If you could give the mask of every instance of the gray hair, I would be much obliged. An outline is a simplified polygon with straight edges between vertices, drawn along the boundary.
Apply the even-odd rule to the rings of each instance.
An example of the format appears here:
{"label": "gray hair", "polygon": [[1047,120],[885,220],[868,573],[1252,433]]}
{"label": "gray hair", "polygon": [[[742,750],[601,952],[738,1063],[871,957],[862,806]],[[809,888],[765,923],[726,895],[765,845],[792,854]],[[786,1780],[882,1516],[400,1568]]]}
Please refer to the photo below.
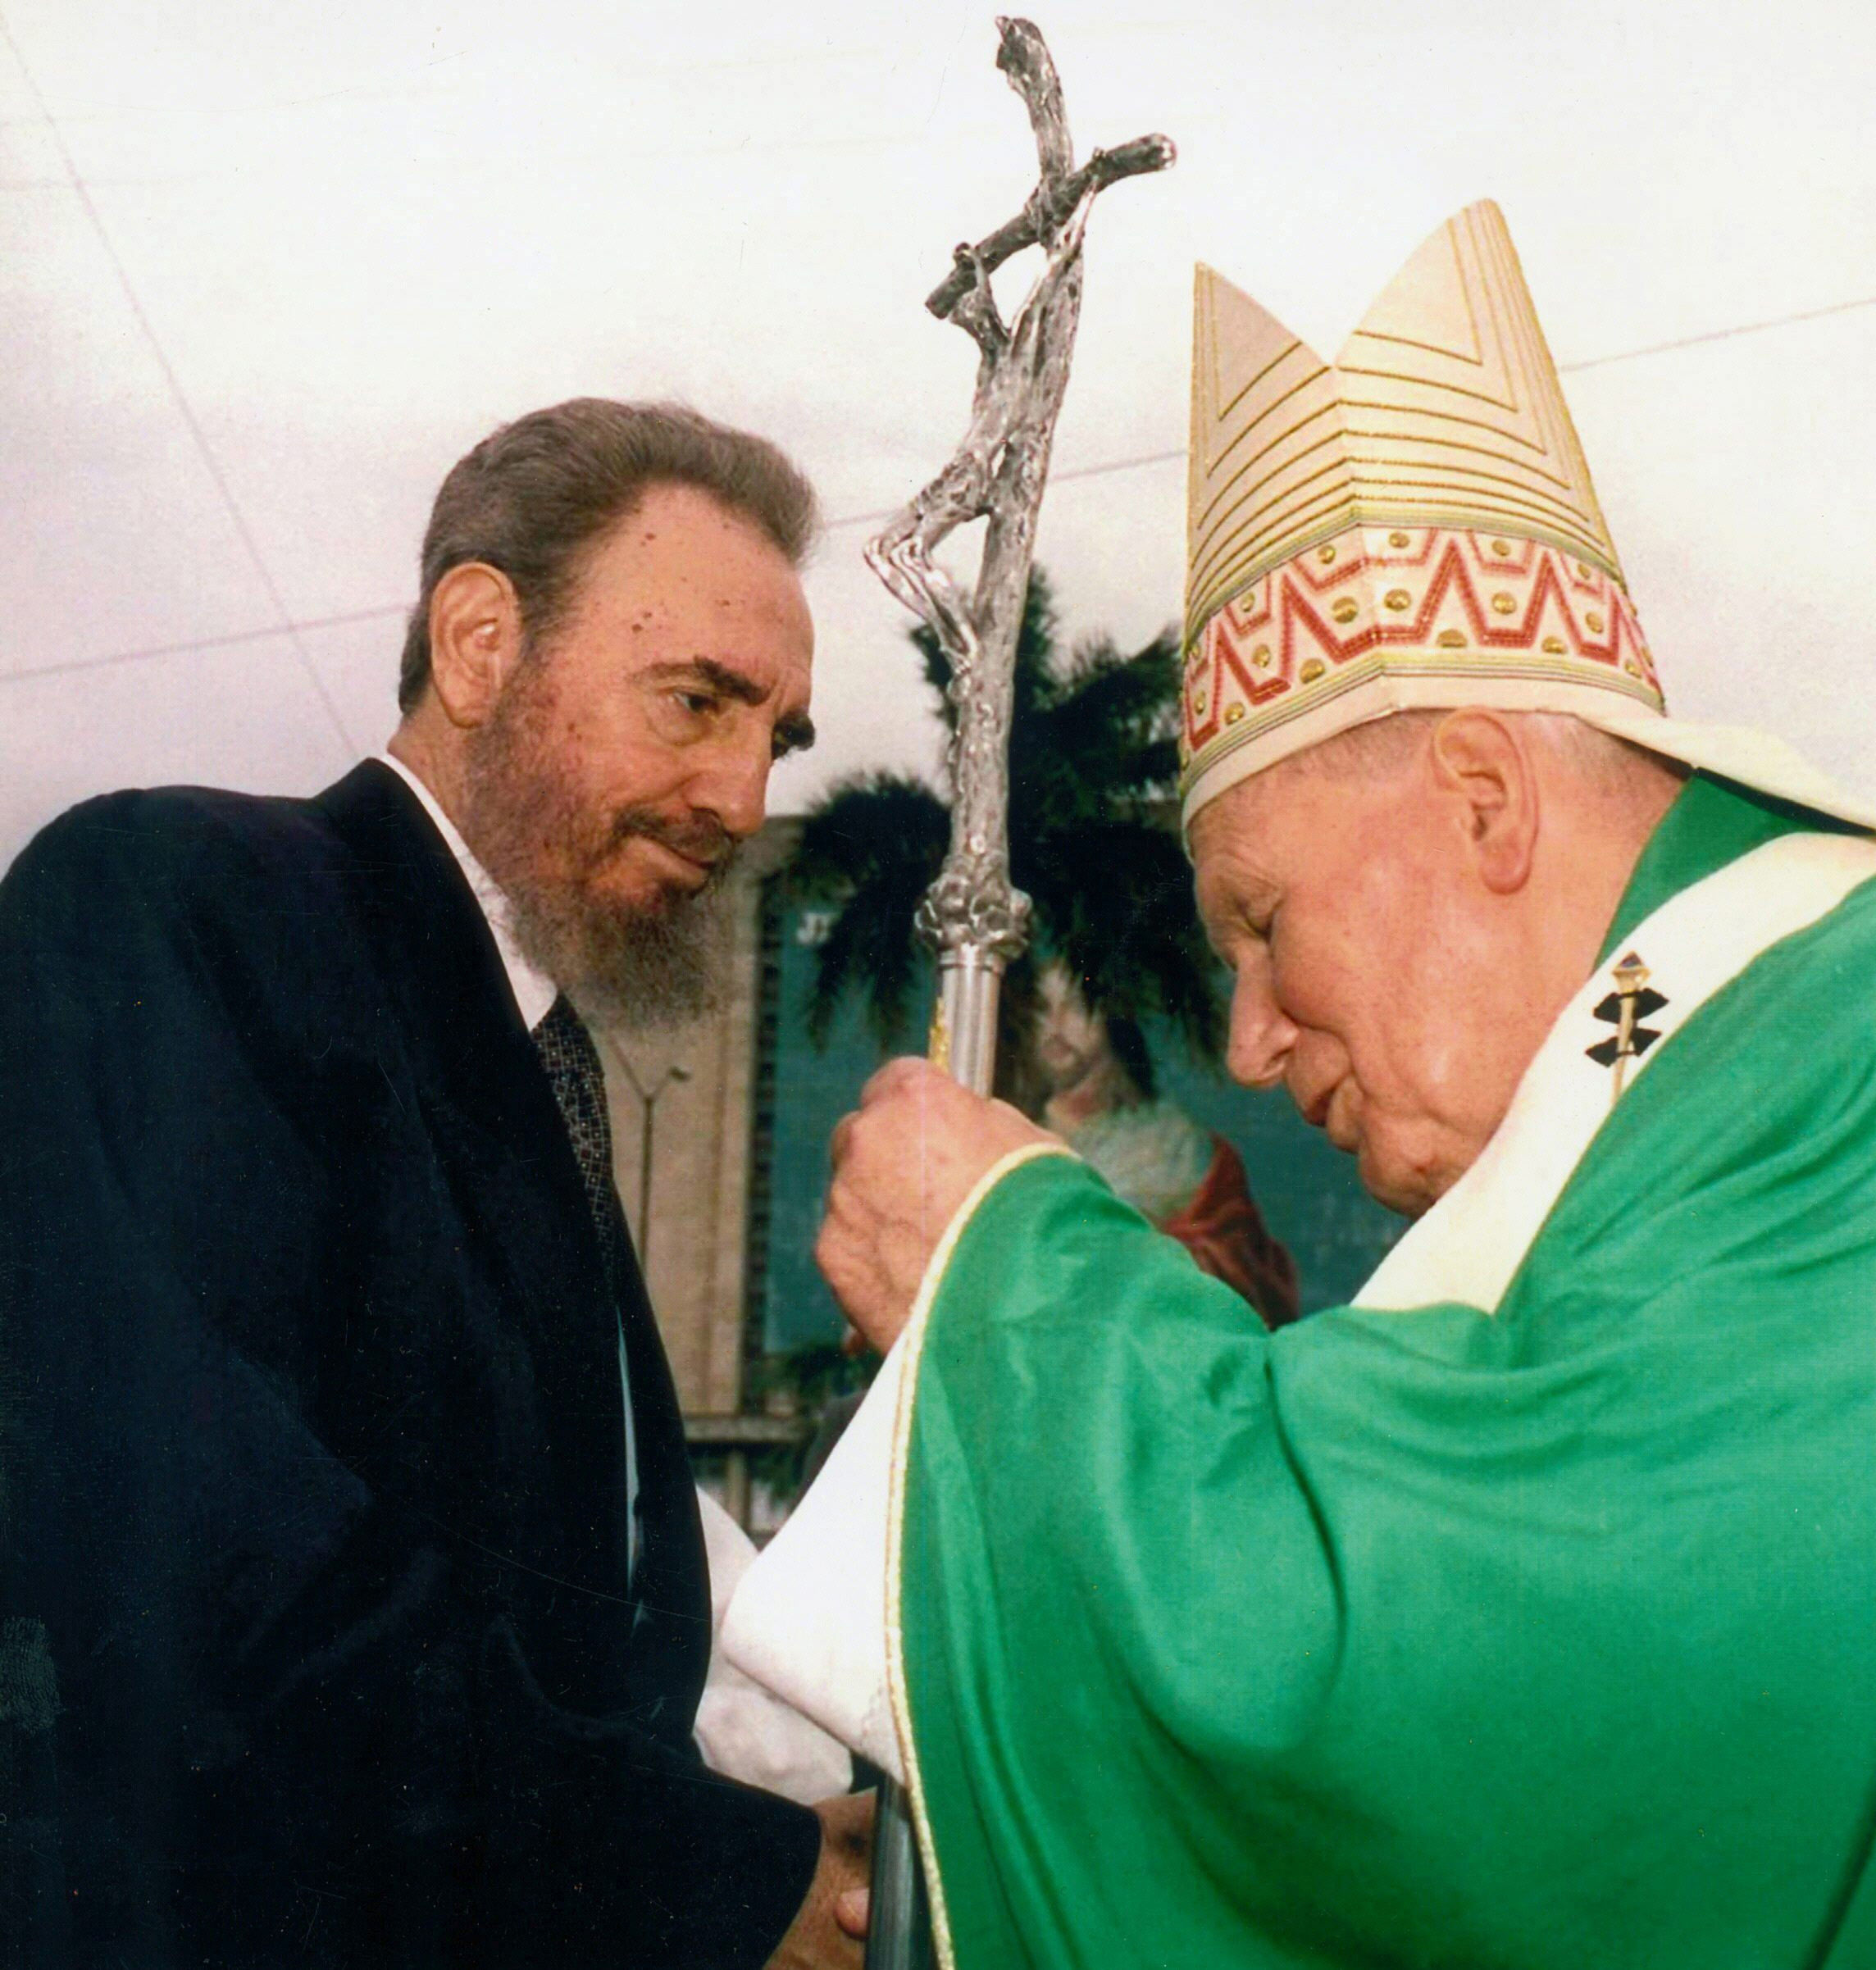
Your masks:
{"label": "gray hair", "polygon": [[531,413],[499,428],[454,465],[439,490],[422,545],[421,595],[409,620],[401,662],[398,704],[407,713],[420,702],[431,676],[429,614],[436,585],[451,568],[472,562],[485,562],[506,574],[516,589],[526,634],[536,639],[558,626],[576,589],[588,549],[635,509],[647,490],[661,485],[694,487],[758,526],[790,562],[799,568],[817,531],[819,514],[812,487],[781,450],[764,439],[720,425],[681,405],[582,398]]}
{"label": "gray hair", "polygon": [[[1570,713],[1549,712],[1500,712],[1496,715],[1516,720],[1593,791],[1609,797],[1621,796],[1661,776],[1685,780],[1690,770],[1681,763],[1602,730]],[[1450,708],[1429,708],[1400,711],[1354,726],[1291,757],[1298,769],[1341,777],[1382,778],[1404,767],[1419,755]]]}

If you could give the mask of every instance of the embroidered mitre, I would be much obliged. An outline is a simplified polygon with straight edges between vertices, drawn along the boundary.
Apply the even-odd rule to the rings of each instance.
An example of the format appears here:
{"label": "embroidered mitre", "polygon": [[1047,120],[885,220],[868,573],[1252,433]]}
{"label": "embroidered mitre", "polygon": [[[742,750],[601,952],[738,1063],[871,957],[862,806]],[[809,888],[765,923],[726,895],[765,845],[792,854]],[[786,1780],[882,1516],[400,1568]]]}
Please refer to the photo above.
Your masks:
{"label": "embroidered mitre", "polygon": [[1422,244],[1330,363],[1213,270],[1200,266],[1195,280],[1182,780],[1186,815],[1241,778],[1350,726],[1408,707],[1486,703],[1507,708],[1573,711],[1594,721],[1611,696],[1632,716],[1663,713],[1661,691],[1510,237],[1496,205],[1482,201],[1456,216]]}

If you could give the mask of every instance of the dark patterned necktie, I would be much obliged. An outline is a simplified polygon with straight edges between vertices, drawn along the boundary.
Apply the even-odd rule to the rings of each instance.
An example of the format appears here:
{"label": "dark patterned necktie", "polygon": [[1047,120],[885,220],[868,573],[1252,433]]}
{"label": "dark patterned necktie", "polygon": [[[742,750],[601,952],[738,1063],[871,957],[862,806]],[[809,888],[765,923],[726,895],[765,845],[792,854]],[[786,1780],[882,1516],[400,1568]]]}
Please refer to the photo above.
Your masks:
{"label": "dark patterned necktie", "polygon": [[531,1035],[569,1134],[611,1288],[617,1301],[626,1272],[628,1235],[612,1174],[612,1140],[602,1062],[592,1037],[564,994],[558,998]]}
{"label": "dark patterned necktie", "polygon": [[627,1499],[631,1560],[635,1564],[641,1538],[638,1515],[640,1496],[632,1421],[631,1390],[622,1322],[622,1296],[631,1267],[629,1235],[612,1174],[612,1140],[602,1062],[590,1035],[565,994],[558,996],[531,1035],[567,1130],[599,1242],[616,1318],[620,1321],[619,1367],[623,1398]]}

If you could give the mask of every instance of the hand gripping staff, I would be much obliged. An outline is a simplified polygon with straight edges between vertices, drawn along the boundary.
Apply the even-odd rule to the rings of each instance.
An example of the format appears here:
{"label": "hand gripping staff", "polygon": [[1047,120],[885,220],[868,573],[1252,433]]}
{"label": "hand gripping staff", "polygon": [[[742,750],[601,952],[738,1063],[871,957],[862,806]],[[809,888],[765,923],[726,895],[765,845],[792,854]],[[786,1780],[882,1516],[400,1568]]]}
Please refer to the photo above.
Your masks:
{"label": "hand gripping staff", "polygon": [[[1095,196],[1119,179],[1165,168],[1176,155],[1169,139],[1153,134],[1093,155],[1077,169],[1059,79],[1040,30],[1022,18],[999,18],[997,64],[1025,103],[1038,148],[1039,179],[1019,213],[976,244],[957,248],[952,270],[925,303],[931,314],[963,327],[981,351],[969,425],[952,458],[866,550],[867,561],[894,595],[930,626],[949,662],[955,723],[948,763],[953,796],[949,849],[940,875],[920,905],[917,927],[939,958],[939,997],[931,1026],[931,1057],[969,1089],[987,1094],[993,1079],[999,992],[1004,968],[1026,946],[1030,900],[1010,882],[1008,852],[1009,752],[1015,655],[1055,424],[1068,380],[1081,297],[1083,230]],[[876,1834],[867,1970],[923,1970],[932,1955],[930,1919],[909,1812],[900,1787],[883,1785]],[[981,517],[988,522],[974,592],[968,597],[931,554],[954,528]],[[1034,244],[1045,262],[1011,321],[1003,320],[990,277],[1007,258]]]}

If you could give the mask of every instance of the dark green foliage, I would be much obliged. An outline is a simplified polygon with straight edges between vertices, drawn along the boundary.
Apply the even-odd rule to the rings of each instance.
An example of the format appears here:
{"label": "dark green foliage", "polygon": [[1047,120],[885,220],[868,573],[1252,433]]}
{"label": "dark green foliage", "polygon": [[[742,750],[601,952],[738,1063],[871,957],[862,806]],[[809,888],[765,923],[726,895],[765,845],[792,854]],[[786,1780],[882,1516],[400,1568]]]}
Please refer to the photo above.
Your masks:
{"label": "dark green foliage", "polygon": [[836,785],[806,817],[799,847],[787,874],[792,893],[836,902],[839,904],[826,940],[819,947],[809,1026],[817,1045],[823,1041],[840,998],[850,984],[864,994],[872,1026],[883,1046],[899,1037],[921,958],[911,926],[918,900],[939,872],[949,839],[949,810],[929,787],[908,776],[877,772]]}
{"label": "dark green foliage", "polygon": [[[1047,577],[1039,569],[1032,574],[1017,653],[1011,751],[1010,849],[1013,880],[1032,897],[1038,955],[1061,957],[1095,1008],[1116,1015],[1163,1017],[1202,1057],[1215,1055],[1219,1022],[1215,966],[1196,920],[1188,867],[1173,819],[1180,685],[1176,642],[1169,633],[1129,655],[1103,637],[1062,656]],[[819,950],[810,1029],[818,1042],[849,989],[862,993],[872,1027],[883,1046],[903,1042],[913,985],[925,976],[912,925],[917,903],[939,870],[949,841],[949,809],[932,789],[911,776],[874,773],[836,785],[809,815],[789,879],[793,894],[836,906],[831,932]],[[929,630],[911,633],[941,717],[952,726],[948,661]],[[1031,1000],[1030,965],[1013,967],[1005,995],[1017,1013]]]}

